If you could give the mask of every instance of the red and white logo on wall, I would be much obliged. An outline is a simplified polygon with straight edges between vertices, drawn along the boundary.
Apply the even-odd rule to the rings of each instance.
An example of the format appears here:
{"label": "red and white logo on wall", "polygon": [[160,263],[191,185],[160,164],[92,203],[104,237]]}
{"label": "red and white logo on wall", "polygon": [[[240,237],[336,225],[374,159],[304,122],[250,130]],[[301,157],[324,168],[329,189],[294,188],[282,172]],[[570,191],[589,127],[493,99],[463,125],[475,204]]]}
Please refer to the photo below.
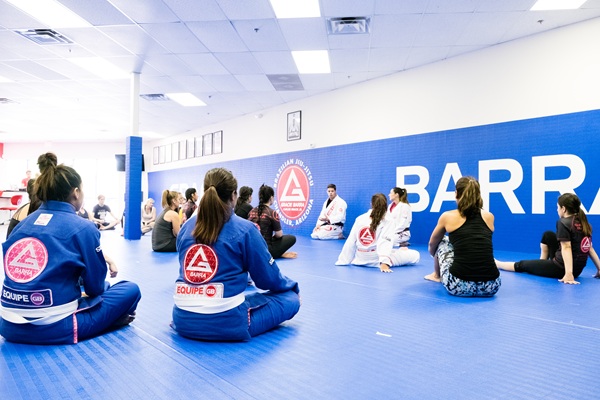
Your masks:
{"label": "red and white logo on wall", "polygon": [[281,222],[291,226],[294,225],[299,225],[306,220],[312,208],[313,201],[310,197],[313,184],[312,174],[309,169],[302,160],[296,159],[290,159],[281,165],[277,173],[274,184],[277,202],[274,206],[278,209]]}

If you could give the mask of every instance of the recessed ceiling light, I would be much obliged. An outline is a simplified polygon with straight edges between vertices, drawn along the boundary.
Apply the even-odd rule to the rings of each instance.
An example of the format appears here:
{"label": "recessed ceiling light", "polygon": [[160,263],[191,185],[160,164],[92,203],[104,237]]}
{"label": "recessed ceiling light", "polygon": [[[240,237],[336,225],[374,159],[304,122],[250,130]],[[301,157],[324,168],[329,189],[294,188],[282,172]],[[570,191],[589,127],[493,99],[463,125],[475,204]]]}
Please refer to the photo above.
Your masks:
{"label": "recessed ceiling light", "polygon": [[581,7],[587,0],[538,0],[532,7],[530,10],[534,11],[549,10],[558,10],[577,9]]}
{"label": "recessed ceiling light", "polygon": [[194,106],[206,106],[206,104],[198,98],[190,93],[166,93],[167,97],[183,106],[189,107]]}
{"label": "recessed ceiling light", "polygon": [[331,73],[328,52],[325,50],[318,50],[316,51],[293,51],[291,52],[297,67],[300,74]]}
{"label": "recessed ceiling light", "polygon": [[302,18],[321,17],[319,0],[270,0],[271,4],[276,16],[278,19],[291,18]]}
{"label": "recessed ceiling light", "polygon": [[5,0],[17,8],[28,14],[46,25],[50,28],[69,28],[92,27],[91,24],[62,4],[54,0],[38,0],[34,1],[14,0]]}
{"label": "recessed ceiling light", "polygon": [[129,74],[102,58],[98,57],[82,57],[80,58],[68,58],[69,61],[104,79],[129,79]]}

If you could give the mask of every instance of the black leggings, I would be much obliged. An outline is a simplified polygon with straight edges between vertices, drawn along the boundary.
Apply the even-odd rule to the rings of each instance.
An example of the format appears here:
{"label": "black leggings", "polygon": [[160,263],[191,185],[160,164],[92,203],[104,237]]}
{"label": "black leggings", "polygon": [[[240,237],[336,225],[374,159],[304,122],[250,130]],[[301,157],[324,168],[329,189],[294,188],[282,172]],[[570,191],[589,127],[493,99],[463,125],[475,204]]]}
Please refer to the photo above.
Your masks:
{"label": "black leggings", "polygon": [[[523,260],[515,263],[514,267],[516,272],[525,272],[534,275],[560,279],[564,277],[565,273],[564,266],[559,265],[553,260],[558,249],[559,244],[555,232],[549,231],[545,231],[540,242],[548,246],[548,259],[527,260]],[[580,274],[575,275],[576,271],[573,271],[575,278]]]}
{"label": "black leggings", "polygon": [[296,237],[293,235],[284,235],[280,238],[272,237],[271,243],[268,247],[269,251],[271,255],[274,259],[280,258],[286,251],[294,245],[296,241]]}

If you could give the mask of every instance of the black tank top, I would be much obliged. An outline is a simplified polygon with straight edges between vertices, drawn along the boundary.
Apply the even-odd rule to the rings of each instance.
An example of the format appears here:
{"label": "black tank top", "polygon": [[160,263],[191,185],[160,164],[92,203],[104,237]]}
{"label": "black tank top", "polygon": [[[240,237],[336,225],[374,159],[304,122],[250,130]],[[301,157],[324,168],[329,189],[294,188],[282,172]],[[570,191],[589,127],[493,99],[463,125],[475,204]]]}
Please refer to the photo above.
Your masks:
{"label": "black tank top", "polygon": [[483,219],[480,211],[467,217],[463,225],[449,234],[449,239],[454,248],[454,261],[449,270],[451,274],[460,279],[467,281],[474,281],[478,282],[494,280],[499,277],[499,272],[495,264],[493,255],[492,232]]}

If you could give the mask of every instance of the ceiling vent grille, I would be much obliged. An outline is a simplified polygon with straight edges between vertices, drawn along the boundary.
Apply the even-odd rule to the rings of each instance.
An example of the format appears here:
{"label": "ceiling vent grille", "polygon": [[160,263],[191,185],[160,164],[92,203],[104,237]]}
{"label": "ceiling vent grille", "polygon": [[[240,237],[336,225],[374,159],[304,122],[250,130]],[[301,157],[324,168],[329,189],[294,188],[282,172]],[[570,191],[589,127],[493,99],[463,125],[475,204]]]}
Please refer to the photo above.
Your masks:
{"label": "ceiling vent grille", "polygon": [[170,99],[164,94],[143,94],[139,96],[148,101],[170,101]]}
{"label": "ceiling vent grille", "polygon": [[278,91],[297,91],[304,90],[300,77],[296,74],[270,74],[272,75],[267,75],[267,77],[277,92]]}
{"label": "ceiling vent grille", "polygon": [[31,29],[29,30],[15,30],[16,33],[38,44],[43,45],[66,44],[71,44],[74,42],[62,34],[50,29]]}
{"label": "ceiling vent grille", "polygon": [[16,103],[16,102],[10,99],[6,98],[0,98],[0,104],[5,104]]}
{"label": "ceiling vent grille", "polygon": [[334,35],[359,34],[364,34],[370,32],[370,17],[342,17],[340,18],[328,18],[328,30],[329,34]]}

